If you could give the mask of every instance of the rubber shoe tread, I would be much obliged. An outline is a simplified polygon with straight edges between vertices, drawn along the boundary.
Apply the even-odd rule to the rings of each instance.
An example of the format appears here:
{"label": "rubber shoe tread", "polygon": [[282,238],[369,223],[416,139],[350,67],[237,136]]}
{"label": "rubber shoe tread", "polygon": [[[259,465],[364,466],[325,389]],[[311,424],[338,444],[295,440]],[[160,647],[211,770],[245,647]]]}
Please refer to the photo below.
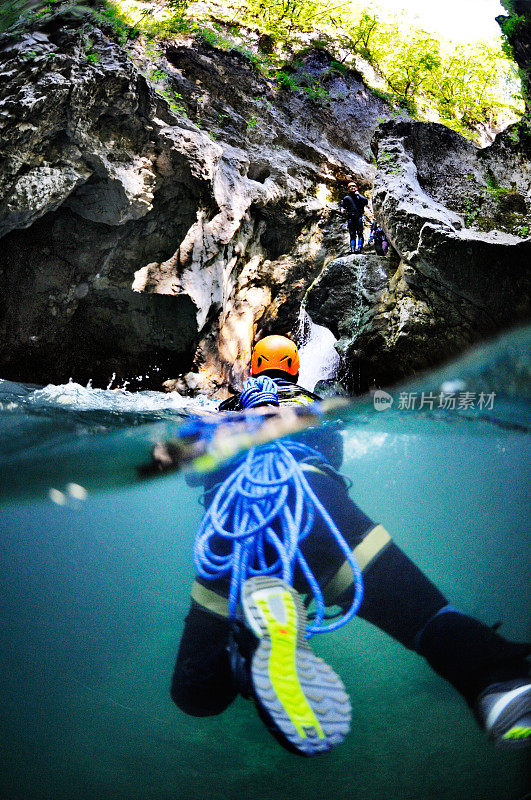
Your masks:
{"label": "rubber shoe tread", "polygon": [[256,700],[274,727],[276,735],[288,741],[297,752],[308,756],[327,751],[342,742],[350,728],[351,704],[342,681],[326,663],[315,655],[305,638],[306,611],[299,595],[289,584],[277,578],[260,576],[246,580],[242,590],[242,604],[247,623],[257,636],[259,641],[251,662],[251,674]]}
{"label": "rubber shoe tread", "polygon": [[507,749],[518,749],[531,745],[531,682],[522,680],[490,686],[478,699],[476,707],[476,714],[489,739],[493,742],[496,747]]}

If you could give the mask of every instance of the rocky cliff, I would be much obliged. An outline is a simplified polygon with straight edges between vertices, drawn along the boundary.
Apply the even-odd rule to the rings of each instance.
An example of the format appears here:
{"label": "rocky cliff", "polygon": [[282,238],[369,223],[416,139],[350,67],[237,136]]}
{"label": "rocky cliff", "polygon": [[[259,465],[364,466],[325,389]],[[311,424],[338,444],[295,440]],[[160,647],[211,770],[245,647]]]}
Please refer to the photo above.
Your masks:
{"label": "rocky cliff", "polygon": [[[288,66],[297,90],[283,88],[259,71],[246,51],[215,48],[199,38],[167,43],[148,59],[141,40],[127,53],[106,29],[78,11],[44,15],[30,30],[0,37],[0,117],[2,128],[0,179],[0,338],[0,373],[3,377],[34,382],[92,381],[105,387],[113,374],[135,387],[174,388],[215,392],[239,381],[254,336],[277,330],[295,332],[300,305],[311,285],[306,304],[313,317],[337,331],[346,360],[345,381],[355,390],[391,381],[461,350],[467,344],[526,315],[523,285],[530,244],[524,229],[529,209],[529,171],[510,134],[484,151],[444,128],[398,119],[385,102],[367,88],[357,73],[338,68],[326,52],[309,49]],[[388,259],[348,257],[348,238],[334,209],[346,178],[356,178],[369,192],[374,181],[374,208],[395,250]],[[378,157],[377,168],[370,143],[380,124],[374,147]]]}
{"label": "rocky cliff", "polygon": [[[161,380],[200,369],[202,386],[211,389],[231,377],[229,365],[235,364],[235,376],[249,357],[250,342],[257,329],[293,329],[303,293],[325,263],[338,251],[338,238],[323,233],[329,206],[322,196],[345,172],[368,185],[374,176],[369,141],[386,104],[371,95],[356,74],[342,75],[331,70],[329,56],[309,53],[302,64],[306,75],[326,72],[326,106],[306,94],[277,90],[238,52],[219,51],[198,40],[169,45],[159,56],[156,66],[165,73],[170,102],[147,81],[131,58],[103,31],[81,18],[57,15],[16,39],[3,36],[1,54],[2,171],[0,181],[0,280],[2,305],[0,373],[7,377],[41,382],[91,379],[105,386],[112,374],[141,386],[161,386]],[[179,94],[186,109],[171,110]],[[137,44],[136,60],[141,66],[142,48]]]}
{"label": "rocky cliff", "polygon": [[[384,268],[390,273],[387,282],[374,278],[383,274],[380,266],[358,257],[330,263],[307,295],[307,308],[314,321],[337,329],[341,349],[350,368],[344,380],[356,392],[372,384],[385,385],[450,358],[474,342],[529,318],[529,265],[531,261],[531,165],[511,129],[498,137],[493,145],[482,150],[444,126],[426,123],[389,121],[380,126],[372,142],[379,159],[373,187],[373,209],[394,249],[394,260],[388,258]],[[329,285],[344,312],[340,321],[323,297],[323,288]]]}

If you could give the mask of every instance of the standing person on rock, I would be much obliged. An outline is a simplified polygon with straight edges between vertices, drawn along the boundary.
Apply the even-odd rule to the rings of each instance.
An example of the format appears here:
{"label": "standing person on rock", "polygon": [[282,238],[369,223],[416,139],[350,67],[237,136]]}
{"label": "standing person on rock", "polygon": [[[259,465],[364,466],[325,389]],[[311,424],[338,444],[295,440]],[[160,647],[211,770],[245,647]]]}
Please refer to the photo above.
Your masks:
{"label": "standing person on rock", "polygon": [[353,182],[348,183],[348,193],[343,199],[341,205],[341,212],[346,215],[348,228],[350,237],[350,246],[352,254],[361,252],[364,244],[363,233],[363,217],[365,209],[368,203],[368,199],[359,192],[359,187]]}

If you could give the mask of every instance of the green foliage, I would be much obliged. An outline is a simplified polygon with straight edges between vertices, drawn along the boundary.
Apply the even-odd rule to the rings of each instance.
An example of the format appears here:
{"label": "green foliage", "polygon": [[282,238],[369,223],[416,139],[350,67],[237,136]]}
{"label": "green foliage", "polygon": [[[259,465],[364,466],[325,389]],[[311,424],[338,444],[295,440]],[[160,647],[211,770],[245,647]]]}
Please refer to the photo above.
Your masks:
{"label": "green foliage", "polygon": [[506,195],[510,194],[512,190],[510,188],[501,186],[493,174],[489,172],[485,175],[486,187],[486,191],[491,198],[497,202],[500,202]]}
{"label": "green foliage", "polygon": [[99,8],[93,12],[94,21],[98,23],[104,28],[110,28],[119,44],[125,46],[128,40],[137,35],[137,30],[126,22],[116,6],[110,3],[103,2]]}
{"label": "green foliage", "polygon": [[85,33],[82,37],[85,53],[86,58],[88,62],[94,64],[99,62],[99,57],[97,53],[93,49],[93,43],[89,36],[88,37]]}
{"label": "green foliage", "polygon": [[332,60],[331,65],[331,69],[336,72],[340,74],[344,74],[348,71],[348,67],[344,63],[336,61],[337,60]]}
{"label": "green foliage", "polygon": [[381,164],[386,164],[390,163],[394,160],[395,156],[394,154],[388,151],[383,151],[378,157],[378,163]]}
{"label": "green foliage", "polygon": [[168,77],[166,72],[161,69],[154,69],[149,72],[148,76],[149,80],[156,82],[165,80]]}
{"label": "green foliage", "polygon": [[265,75],[269,75],[272,65],[270,54],[263,51],[257,54],[239,44],[235,45],[230,42],[230,40],[225,40],[228,42],[230,51],[239,53],[244,59],[248,61],[253,69]]}
{"label": "green foliage", "polygon": [[[484,175],[485,186],[476,187],[473,196],[464,198],[463,202],[465,223],[468,228],[472,226],[481,230],[490,230],[497,228],[510,232],[523,238],[527,235],[529,229],[525,198],[519,194],[515,188],[501,185],[494,174],[489,169]],[[474,182],[474,175],[470,173],[466,176]]]}
{"label": "green foliage", "polygon": [[190,0],[168,0],[164,3],[151,6],[137,0],[101,0],[101,9],[94,14],[114,29],[120,43],[124,44],[128,39],[143,34],[151,38],[162,38],[191,32],[191,26],[185,15]]}
{"label": "green foliage", "polygon": [[305,72],[294,73],[285,69],[276,73],[276,79],[279,87],[286,90],[303,93],[310,99],[323,102],[331,98],[326,88],[320,85],[317,78]]}
{"label": "green foliage", "polygon": [[401,175],[403,170],[397,153],[392,152],[384,149],[382,152],[378,153],[377,164],[380,167],[385,167],[386,173],[394,175]]}
{"label": "green foliage", "polygon": [[442,43],[425,32],[381,20],[375,15],[363,11],[354,24],[347,26],[342,44],[371,64],[376,73],[386,84],[393,98],[410,112],[425,118],[436,119],[472,138],[483,127],[502,125],[509,115],[518,113],[524,110],[509,98],[507,85],[515,80],[514,65],[509,65],[500,48],[482,43],[453,45]]}
{"label": "green foliage", "polygon": [[[213,47],[239,53],[255,71],[275,80],[280,89],[302,93],[320,103],[330,98],[323,82],[328,77],[343,75],[358,63],[355,59],[361,57],[372,66],[379,88],[371,90],[390,104],[398,115],[402,107],[421,118],[439,121],[472,138],[485,127],[502,127],[523,112],[515,68],[506,58],[513,53],[509,43],[525,23],[525,18],[512,12],[501,24],[506,41],[503,48],[480,43],[453,45],[441,42],[410,24],[384,19],[366,9],[356,13],[346,0],[239,0],[236,9],[225,0],[218,0],[215,19],[212,11],[202,10],[203,19],[192,19],[188,14],[189,0],[162,0],[154,4],[143,0],[88,0],[90,8],[83,6],[81,0],[13,0],[0,6],[0,32],[29,20],[53,14],[58,7],[78,9],[104,28],[110,29],[118,42],[124,46],[132,38],[142,34],[149,43],[184,35],[195,35]],[[326,48],[331,54],[331,62],[321,81],[306,79],[300,67],[295,70],[279,63],[300,41],[300,33],[312,33],[311,49]],[[258,53],[255,40],[245,46],[246,26],[251,26],[260,33]],[[95,64],[98,56],[89,48],[86,59]],[[147,54],[154,60],[160,56]]]}
{"label": "green foliage", "polygon": [[322,25],[332,24],[334,19],[334,12],[343,7],[346,3],[339,3],[333,6],[321,0],[266,0],[246,0],[245,7],[245,20],[258,26],[262,31],[283,42],[290,42],[295,32],[310,32]]}
{"label": "green foliage", "polygon": [[92,14],[91,8],[76,0],[39,0],[13,0],[9,2],[0,2],[0,33],[7,32],[11,35],[17,37],[29,30],[36,21],[52,15],[58,10],[69,12],[71,16],[82,18],[83,16]]}
{"label": "green foliage", "polygon": [[347,28],[344,43],[352,52],[360,55],[371,64],[375,64],[375,56],[372,45],[379,29],[380,23],[376,15],[370,14],[364,10],[356,21]]}
{"label": "green foliage", "polygon": [[464,218],[466,227],[471,227],[477,220],[480,214],[480,205],[476,202],[472,201],[470,198],[466,197],[464,201],[465,209]]}
{"label": "green foliage", "polygon": [[[149,71],[146,76],[157,88],[167,101],[171,109],[176,113],[187,116],[187,109],[183,102],[183,98],[181,94],[173,89],[171,85],[171,77],[163,68],[154,68]],[[156,53],[156,57],[160,56],[161,52],[153,43],[150,43],[150,53]]]}
{"label": "green foliage", "polygon": [[226,45],[227,41],[225,37],[221,36],[219,32],[210,28],[200,28],[197,33],[198,37],[207,43],[214,47]]}
{"label": "green foliage", "polygon": [[182,95],[174,90],[170,87],[166,87],[160,91],[167,101],[169,106],[174,112],[182,115],[187,117],[187,109],[185,105],[181,102],[183,99]]}
{"label": "green foliage", "polygon": [[0,33],[4,32],[8,30],[23,18],[28,18],[32,16],[44,6],[45,2],[39,3],[31,2],[31,0],[12,0],[12,2],[5,2],[0,5]]}
{"label": "green foliage", "polygon": [[513,58],[512,42],[515,36],[519,36],[523,31],[527,24],[525,16],[515,14],[505,18],[502,18],[501,25],[502,32],[504,36],[504,41],[502,47],[504,52],[509,58]]}
{"label": "green foliage", "polygon": [[294,75],[284,70],[282,70],[277,73],[277,79],[278,85],[282,88],[292,90],[294,91],[300,88]]}

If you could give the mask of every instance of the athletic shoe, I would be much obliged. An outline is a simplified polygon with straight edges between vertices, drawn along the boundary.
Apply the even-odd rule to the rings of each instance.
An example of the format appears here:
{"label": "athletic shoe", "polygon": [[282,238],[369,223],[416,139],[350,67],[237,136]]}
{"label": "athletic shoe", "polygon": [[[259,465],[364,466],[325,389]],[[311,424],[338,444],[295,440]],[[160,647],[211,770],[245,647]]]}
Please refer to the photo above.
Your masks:
{"label": "athletic shoe", "polygon": [[506,748],[520,748],[531,744],[531,681],[524,679],[518,679],[489,686],[480,696],[476,704],[476,715],[480,723],[495,746]]}
{"label": "athletic shoe", "polygon": [[315,656],[305,638],[306,612],[300,596],[289,584],[277,578],[259,576],[246,580],[242,588],[242,604],[246,622],[259,640],[251,662],[251,675],[258,711],[275,737],[288,749],[307,756],[325,752],[342,742],[350,727],[351,706],[342,681],[323,660]]}

